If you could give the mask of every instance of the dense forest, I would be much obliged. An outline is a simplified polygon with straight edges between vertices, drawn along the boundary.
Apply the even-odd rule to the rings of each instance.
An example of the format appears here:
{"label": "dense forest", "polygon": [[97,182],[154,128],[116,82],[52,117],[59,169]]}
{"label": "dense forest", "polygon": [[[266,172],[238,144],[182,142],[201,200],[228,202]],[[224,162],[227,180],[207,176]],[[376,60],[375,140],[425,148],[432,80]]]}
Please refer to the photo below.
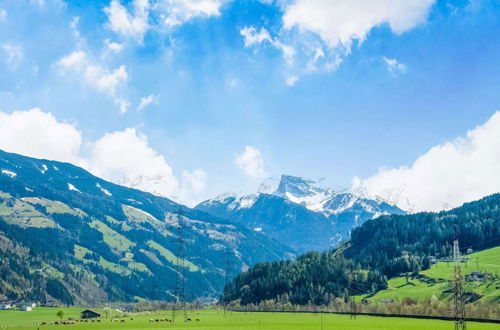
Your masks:
{"label": "dense forest", "polygon": [[495,194],[451,210],[438,213],[420,213],[408,215],[387,215],[368,221],[351,232],[351,239],[334,250],[321,253],[315,252],[307,253],[293,261],[286,261],[262,263],[237,276],[226,288],[221,300],[224,304],[234,300],[244,304],[258,304],[269,299],[301,305],[310,304],[327,304],[334,298],[345,298],[350,294],[373,293],[386,287],[388,278],[403,274],[415,274],[424,269],[430,268],[431,260],[448,258],[451,256],[454,237],[458,237],[462,252],[472,249],[477,250],[500,245],[500,194]]}

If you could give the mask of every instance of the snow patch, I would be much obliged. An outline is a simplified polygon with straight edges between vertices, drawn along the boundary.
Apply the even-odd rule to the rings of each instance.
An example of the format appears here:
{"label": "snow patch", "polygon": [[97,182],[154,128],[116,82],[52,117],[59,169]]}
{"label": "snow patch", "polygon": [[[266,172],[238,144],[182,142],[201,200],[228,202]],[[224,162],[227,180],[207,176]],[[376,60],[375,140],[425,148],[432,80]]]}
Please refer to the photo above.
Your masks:
{"label": "snow patch", "polygon": [[109,196],[113,196],[112,195],[108,190],[104,188],[98,183],[96,185],[97,189],[98,187],[105,195]]}
{"label": "snow patch", "polygon": [[12,171],[6,170],[2,170],[1,173],[5,175],[10,176],[12,178],[16,177],[17,175],[18,174]]}
{"label": "snow patch", "polygon": [[42,167],[43,168],[39,171],[43,174],[45,174],[45,173],[48,169],[47,165],[43,164]]}
{"label": "snow patch", "polygon": [[74,184],[68,183],[68,190],[73,191],[80,192],[80,193],[82,192],[73,185]]}

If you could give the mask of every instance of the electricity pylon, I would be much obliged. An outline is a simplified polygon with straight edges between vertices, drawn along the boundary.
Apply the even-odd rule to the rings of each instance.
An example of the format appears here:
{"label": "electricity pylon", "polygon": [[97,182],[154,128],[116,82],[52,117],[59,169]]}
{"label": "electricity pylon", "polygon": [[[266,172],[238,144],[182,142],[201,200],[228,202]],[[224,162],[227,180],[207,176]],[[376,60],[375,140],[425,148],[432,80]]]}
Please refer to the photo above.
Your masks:
{"label": "electricity pylon", "polygon": [[454,308],[455,326],[455,330],[466,330],[465,307],[465,298],[464,294],[460,263],[460,254],[458,238],[456,235],[455,237],[453,249],[453,255],[455,264],[454,271]]}

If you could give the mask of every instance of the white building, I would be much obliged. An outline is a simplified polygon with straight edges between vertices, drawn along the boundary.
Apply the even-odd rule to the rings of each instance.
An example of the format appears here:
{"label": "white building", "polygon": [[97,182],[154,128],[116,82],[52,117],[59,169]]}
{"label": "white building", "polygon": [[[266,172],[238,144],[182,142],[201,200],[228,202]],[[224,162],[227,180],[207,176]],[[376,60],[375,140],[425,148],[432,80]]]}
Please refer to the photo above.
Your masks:
{"label": "white building", "polygon": [[0,310],[7,310],[12,309],[12,305],[11,304],[7,304],[3,303],[4,304],[0,304]]}

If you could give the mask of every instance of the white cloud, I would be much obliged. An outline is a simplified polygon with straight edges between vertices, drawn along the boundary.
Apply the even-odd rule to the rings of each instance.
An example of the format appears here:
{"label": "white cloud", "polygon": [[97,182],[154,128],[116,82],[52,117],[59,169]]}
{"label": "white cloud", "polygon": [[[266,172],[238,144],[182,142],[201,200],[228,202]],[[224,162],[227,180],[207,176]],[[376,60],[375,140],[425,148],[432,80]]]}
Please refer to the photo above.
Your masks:
{"label": "white cloud", "polygon": [[237,155],[234,162],[237,167],[242,170],[244,174],[250,177],[257,178],[263,178],[266,174],[264,170],[264,161],[261,152],[256,147],[250,146],[246,146],[244,151],[241,154]]}
{"label": "white cloud", "polygon": [[0,9],[0,21],[3,20],[5,20],[7,16],[7,11],[2,9]]}
{"label": "white cloud", "polygon": [[83,78],[83,82],[88,86],[113,98],[115,103],[119,106],[121,113],[125,112],[130,104],[127,100],[122,97],[116,97],[117,90],[125,85],[128,79],[128,73],[125,65],[121,65],[120,67],[114,69],[110,69],[90,59],[88,55],[82,51],[76,51],[60,59],[57,64],[62,74],[72,74],[78,79]]}
{"label": "white cloud", "polygon": [[158,6],[161,11],[164,24],[169,27],[177,26],[198,17],[203,17],[220,16],[220,9],[227,0],[160,0]]}
{"label": "white cloud", "polygon": [[5,54],[5,61],[10,65],[15,67],[16,66],[21,62],[24,57],[23,49],[19,45],[9,44],[4,44],[3,43],[2,48]]}
{"label": "white cloud", "polygon": [[51,113],[47,113],[36,108],[26,111],[16,111],[11,114],[0,112],[0,149],[38,158],[69,162],[87,169],[94,174],[115,183],[142,190],[193,205],[200,201],[197,195],[206,188],[206,173],[201,169],[190,171],[182,171],[182,178],[180,182],[175,176],[173,170],[164,157],[151,147],[146,136],[133,128],[129,128],[119,131],[108,133],[96,141],[83,141],[81,132],[72,124],[60,122]]}
{"label": "white cloud", "polygon": [[294,27],[316,33],[332,48],[340,46],[349,52],[353,41],[357,40],[363,42],[372,28],[383,24],[388,24],[394,33],[400,34],[413,28],[425,21],[429,11],[435,0],[407,0],[403,1],[383,0],[297,0],[285,6],[283,22],[285,28],[290,29]]}
{"label": "white cloud", "polygon": [[149,30],[150,26],[148,22],[149,16],[150,5],[148,0],[133,0],[133,13],[129,13],[128,9],[122,5],[119,0],[112,0],[109,6],[103,9],[108,18],[108,26],[112,31],[125,36],[135,38],[138,42],[142,42],[145,33]]}
{"label": "white cloud", "polygon": [[[283,12],[282,23],[281,27],[275,35],[263,28],[248,27],[240,31],[245,40],[245,47],[256,46],[268,43],[282,51],[287,64],[285,71],[287,76],[298,76],[320,70],[330,72],[336,70],[342,62],[342,58],[348,55],[351,51],[353,43],[361,44],[368,36],[373,28],[387,24],[393,33],[400,34],[412,29],[425,22],[435,0],[407,0],[403,1],[383,0],[296,0],[292,1],[277,1]],[[402,71],[403,66],[389,66],[393,73],[397,70]],[[273,1],[264,1],[270,3]]]}
{"label": "white cloud", "polygon": [[366,190],[369,195],[373,196],[377,195],[397,203],[400,207],[417,211],[437,211],[443,209],[444,205],[458,206],[465,202],[478,199],[489,194],[500,192],[500,112],[496,112],[486,123],[467,132],[466,137],[457,139],[434,147],[420,157],[410,166],[403,166],[399,168],[383,169],[377,174],[367,179],[358,181],[357,185]]}
{"label": "white cloud", "polygon": [[282,52],[283,56],[287,63],[292,64],[294,60],[295,52],[294,48],[281,42],[278,38],[272,38],[269,33],[267,29],[261,28],[259,32],[255,27],[246,27],[240,30],[240,34],[244,37],[244,43],[245,47],[249,47],[258,45],[267,42],[272,46],[276,48]]}
{"label": "white cloud", "polygon": [[2,112],[0,112],[0,148],[6,151],[19,153],[39,158],[56,159],[61,161],[74,162],[79,162],[78,155],[82,139],[81,134],[73,125],[66,123],[58,122],[56,118],[50,113],[43,112],[37,108],[26,111],[15,111],[10,114]]}
{"label": "white cloud", "polygon": [[157,153],[149,144],[146,136],[137,132],[134,128],[129,128],[122,131],[107,133],[100,139],[93,143],[89,162],[91,165],[91,171],[99,176],[114,182],[119,182],[127,186],[148,191],[163,196],[176,196],[179,188],[179,182],[175,177],[172,169],[168,164],[163,156]]}
{"label": "white cloud", "polygon": [[201,169],[195,169],[197,170],[189,171],[183,171],[182,173],[184,185],[187,185],[186,190],[191,191],[198,193],[204,190],[206,186],[206,172]]}
{"label": "white cloud", "polygon": [[240,30],[240,34],[244,37],[244,43],[245,47],[249,47],[254,45],[263,43],[265,41],[272,43],[273,41],[267,29],[263,28],[260,29],[260,31],[257,31],[255,27],[246,27]]}
{"label": "white cloud", "polygon": [[116,69],[112,70],[104,66],[102,66],[90,60],[85,52],[81,51],[75,51],[69,55],[60,59],[58,63],[60,67],[66,71],[72,71],[78,75],[82,75],[88,85],[111,96],[115,96],[117,88],[125,84],[128,78],[128,74],[125,65],[122,65]]}
{"label": "white cloud", "polygon": [[395,74],[400,74],[405,73],[407,69],[406,65],[399,62],[395,59],[391,59],[386,57],[382,57],[382,60],[385,62],[386,66],[390,73]]}
{"label": "white cloud", "polygon": [[115,104],[119,107],[120,113],[121,114],[123,114],[127,112],[130,105],[130,102],[126,99],[120,98],[116,98],[114,101]]}
{"label": "white cloud", "polygon": [[123,49],[123,44],[122,44],[115,42],[111,42],[110,39],[106,39],[104,42],[105,45],[108,51],[110,51],[114,53],[120,53]]}
{"label": "white cloud", "polygon": [[287,76],[285,81],[288,86],[294,86],[297,81],[299,80],[298,76],[294,75],[289,75],[291,76]]}
{"label": "white cloud", "polygon": [[157,96],[153,94],[148,95],[150,96],[145,97],[141,97],[141,99],[137,109],[139,111],[143,110],[146,107],[152,104],[158,103],[157,102]]}
{"label": "white cloud", "polygon": [[109,6],[104,9],[108,19],[107,26],[113,31],[124,36],[134,38],[141,44],[145,34],[151,29],[159,30],[164,26],[168,28],[172,28],[180,25],[199,17],[206,17],[220,16],[220,9],[228,0],[159,0],[150,2],[147,0],[134,0],[129,9],[123,5],[120,0],[112,0]]}

